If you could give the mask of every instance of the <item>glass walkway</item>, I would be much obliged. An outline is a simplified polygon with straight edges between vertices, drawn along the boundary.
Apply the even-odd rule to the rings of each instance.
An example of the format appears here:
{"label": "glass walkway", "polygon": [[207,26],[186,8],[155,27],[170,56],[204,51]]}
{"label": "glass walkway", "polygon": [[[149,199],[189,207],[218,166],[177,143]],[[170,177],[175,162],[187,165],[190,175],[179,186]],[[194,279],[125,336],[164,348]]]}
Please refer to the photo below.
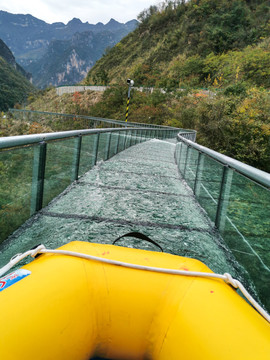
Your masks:
{"label": "glass walkway", "polygon": [[[247,202],[251,213],[243,218],[250,219],[256,215],[252,208],[263,206],[264,218],[260,224],[262,242],[258,241],[252,246],[247,244],[245,249],[241,241],[237,240],[233,231],[247,239],[240,231],[241,227],[233,217],[234,209],[228,198],[228,186],[234,186],[227,171],[212,166],[210,157],[204,158],[204,167],[202,167],[201,151],[196,152],[196,148],[190,148],[189,133],[182,133],[183,137],[182,141],[176,141],[176,134],[179,130],[161,135],[146,128],[146,130],[129,130],[117,131],[113,130],[102,133],[89,134],[92,140],[82,138],[78,147],[78,137],[55,141],[49,138],[46,153],[46,160],[42,161],[42,140],[38,148],[26,147],[18,149],[18,142],[11,152],[11,143],[4,145],[8,150],[0,153],[0,161],[16,153],[21,164],[27,151],[34,165],[29,170],[26,164],[22,172],[27,179],[29,196],[26,202],[20,201],[21,210],[27,207],[32,215],[25,218],[22,225],[0,244],[0,265],[3,266],[16,253],[26,251],[41,243],[50,248],[56,248],[68,242],[76,240],[110,244],[117,238],[129,232],[140,232],[150,237],[167,252],[201,260],[215,272],[220,273],[228,272],[243,283],[256,298],[269,310],[270,305],[267,301],[270,284],[269,237],[268,218],[269,206],[269,187],[255,184],[261,192],[257,191],[257,200],[253,197],[251,202]],[[123,238],[116,245],[159,251],[153,244],[133,238]],[[237,180],[237,188],[243,192],[246,185],[255,193],[254,181],[249,179],[249,185],[234,175]],[[81,168],[74,171],[70,182],[70,173],[67,169],[70,163],[73,170],[79,148]],[[43,176],[42,202],[35,193],[40,195],[41,165],[44,161],[48,164]],[[242,253],[253,261],[250,267],[239,257]],[[235,205],[235,199],[240,204],[242,195],[238,192],[237,197],[234,192],[230,197]],[[226,230],[229,223],[230,239],[239,243],[239,248],[227,240],[228,234]],[[7,204],[0,208],[2,217],[7,219]],[[260,280],[257,273],[249,270],[253,267],[262,268]],[[86,154],[92,165],[88,169],[86,165]],[[69,183],[65,182],[65,172],[69,173]],[[62,154],[55,165],[55,158],[58,153]],[[62,172],[57,167],[62,160]],[[222,195],[216,189],[223,189]],[[36,185],[33,179],[36,175],[37,180]],[[2,229],[7,224],[2,221]],[[250,223],[250,233],[254,227]],[[91,156],[87,152],[91,147]],[[201,169],[207,169],[205,174]]]}

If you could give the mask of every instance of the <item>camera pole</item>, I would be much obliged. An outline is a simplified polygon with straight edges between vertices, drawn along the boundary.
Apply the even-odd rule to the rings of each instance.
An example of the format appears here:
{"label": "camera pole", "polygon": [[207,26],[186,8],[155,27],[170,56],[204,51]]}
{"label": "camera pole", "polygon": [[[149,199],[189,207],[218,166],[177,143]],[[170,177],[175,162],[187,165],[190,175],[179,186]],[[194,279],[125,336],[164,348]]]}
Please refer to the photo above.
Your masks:
{"label": "camera pole", "polygon": [[128,79],[127,82],[128,86],[129,84],[128,93],[127,106],[126,111],[125,122],[127,122],[128,118],[129,105],[130,101],[131,88],[133,87],[134,83],[134,81],[130,79]]}

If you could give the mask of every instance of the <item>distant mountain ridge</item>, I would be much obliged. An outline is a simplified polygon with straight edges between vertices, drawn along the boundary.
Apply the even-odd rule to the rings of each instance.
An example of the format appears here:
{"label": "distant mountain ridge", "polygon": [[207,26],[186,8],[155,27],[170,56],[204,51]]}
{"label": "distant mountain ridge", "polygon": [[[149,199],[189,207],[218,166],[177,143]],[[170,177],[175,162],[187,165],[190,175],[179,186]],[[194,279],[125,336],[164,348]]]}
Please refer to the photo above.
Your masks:
{"label": "distant mountain ridge", "polygon": [[[131,31],[135,29],[138,23],[135,19],[123,24],[112,19],[106,24],[100,22],[94,25],[87,22],[83,23],[80,19],[74,18],[66,24],[59,22],[49,24],[42,20],[38,19],[31,15],[13,14],[4,11],[0,11],[0,36],[13,53],[18,63],[33,74],[34,83],[42,87],[49,85],[59,85],[76,82],[82,80],[86,73],[108,46],[113,46]],[[76,48],[81,47],[86,47],[89,51],[91,47],[89,42],[92,36],[93,39],[99,38],[104,47],[95,49],[95,45],[86,57],[80,58],[80,51]],[[55,74],[53,69],[58,69],[62,67],[73,67],[70,57],[75,51],[77,60],[74,64],[74,69],[67,74],[68,76],[60,76],[59,73]],[[56,63],[56,58],[50,58],[51,51],[56,45],[58,48],[58,53],[62,47],[64,52],[61,57],[62,64]],[[50,74],[41,79],[41,74],[45,74],[46,70],[50,69]],[[92,32],[86,36],[74,35],[87,32]],[[65,44],[55,43],[55,41],[65,41],[70,42]],[[45,57],[47,62],[45,69],[43,63]],[[70,46],[74,46],[74,49],[67,51]],[[81,39],[85,39],[88,43],[83,43]],[[64,79],[64,83],[58,81],[58,79]],[[78,64],[83,62],[82,69]],[[74,78],[70,75],[72,73],[76,74]],[[80,44],[75,44],[77,38]],[[38,77],[38,83],[35,81]],[[81,71],[81,76],[78,75]],[[65,52],[66,58],[64,56]]]}
{"label": "distant mountain ridge", "polygon": [[86,77],[88,72],[99,58],[101,57],[105,49],[114,45],[122,38],[121,32],[109,32],[111,31],[97,32],[88,31],[80,33],[76,32],[70,40],[55,40],[51,41],[45,53],[41,59],[30,64],[27,68],[30,71],[34,74],[34,83],[39,87],[43,87],[50,84],[54,86],[74,84],[79,82]]}

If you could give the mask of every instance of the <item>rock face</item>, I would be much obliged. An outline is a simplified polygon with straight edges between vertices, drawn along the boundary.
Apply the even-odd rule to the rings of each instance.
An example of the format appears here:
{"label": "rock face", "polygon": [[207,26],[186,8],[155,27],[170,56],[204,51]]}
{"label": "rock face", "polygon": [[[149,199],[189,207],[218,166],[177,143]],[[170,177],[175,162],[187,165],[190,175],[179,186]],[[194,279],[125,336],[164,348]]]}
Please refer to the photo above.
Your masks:
{"label": "rock face", "polygon": [[133,20],[123,24],[112,19],[106,24],[99,23],[93,25],[75,18],[66,24],[60,23],[49,24],[30,15],[17,15],[2,11],[0,11],[0,36],[12,51],[18,63],[33,74],[33,83],[40,87],[45,87],[49,85],[62,85],[73,84],[83,79],[86,75],[88,71],[103,54],[105,49],[114,45],[137,26],[137,21]]}
{"label": "rock face", "polygon": [[14,57],[12,53],[6,44],[0,39],[0,56],[4,58],[7,62],[15,67],[16,65],[15,57]]}

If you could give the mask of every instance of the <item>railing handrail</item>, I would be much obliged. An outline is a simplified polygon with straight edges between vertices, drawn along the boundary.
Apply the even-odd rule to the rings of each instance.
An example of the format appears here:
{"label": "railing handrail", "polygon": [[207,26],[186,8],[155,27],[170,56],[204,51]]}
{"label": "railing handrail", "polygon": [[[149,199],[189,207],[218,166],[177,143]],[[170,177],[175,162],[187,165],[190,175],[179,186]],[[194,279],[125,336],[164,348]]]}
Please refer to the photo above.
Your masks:
{"label": "railing handrail", "polygon": [[177,139],[181,141],[194,148],[200,152],[205,154],[217,161],[233,169],[251,179],[257,182],[266,187],[270,188],[270,174],[249,165],[245,164],[242,162],[230,157],[205,147],[185,138],[178,134]]}
{"label": "railing handrail", "polygon": [[[142,128],[115,128],[95,129],[77,130],[57,132],[50,133],[46,133],[27,135],[23,135],[4,137],[0,138],[0,149],[10,148],[20,146],[24,146],[42,142],[47,141],[57,140],[74,137],[87,135],[99,133],[126,131],[135,130],[148,131],[155,130],[152,128],[140,127]],[[175,131],[175,129],[158,129],[164,132],[168,132]]]}
{"label": "railing handrail", "polygon": [[71,114],[61,113],[50,112],[33,110],[19,109],[10,109],[8,110],[12,113],[18,112],[19,113],[28,113],[39,114],[57,116],[67,117],[74,118],[78,118],[88,120],[92,120],[96,121],[122,125],[125,126],[147,127],[151,128],[166,129],[177,130],[175,129],[189,131],[194,131],[192,130],[179,128],[161,125],[150,124],[134,122],[128,122],[121,120],[117,120],[105,118],[95,117],[94,116],[78,115]]}

